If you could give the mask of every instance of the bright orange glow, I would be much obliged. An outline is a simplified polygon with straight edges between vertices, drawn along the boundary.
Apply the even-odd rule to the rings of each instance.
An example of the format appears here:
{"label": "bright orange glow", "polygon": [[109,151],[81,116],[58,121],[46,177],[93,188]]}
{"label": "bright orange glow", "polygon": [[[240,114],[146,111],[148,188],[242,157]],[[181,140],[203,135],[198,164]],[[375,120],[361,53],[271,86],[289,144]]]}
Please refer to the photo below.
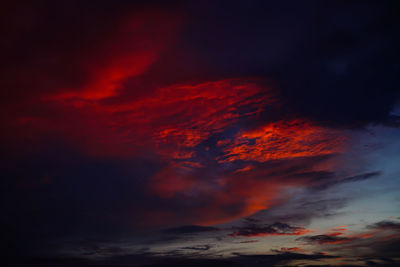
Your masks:
{"label": "bright orange glow", "polygon": [[247,160],[263,162],[270,160],[321,155],[335,153],[341,151],[344,140],[337,132],[313,125],[312,123],[305,120],[293,120],[291,121],[280,121],[268,124],[265,126],[252,131],[245,131],[241,133],[231,142],[224,148],[225,156],[221,158],[221,162],[231,162],[237,160]]}

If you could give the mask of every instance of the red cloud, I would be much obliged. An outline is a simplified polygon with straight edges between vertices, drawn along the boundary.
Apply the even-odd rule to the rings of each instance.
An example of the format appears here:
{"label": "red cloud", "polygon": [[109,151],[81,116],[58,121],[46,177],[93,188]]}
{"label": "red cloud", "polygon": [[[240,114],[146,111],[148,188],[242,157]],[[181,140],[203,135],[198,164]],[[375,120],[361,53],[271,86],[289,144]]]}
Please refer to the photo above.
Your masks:
{"label": "red cloud", "polygon": [[164,14],[163,13],[142,11],[143,12],[121,20],[110,33],[106,36],[92,49],[83,52],[87,54],[76,55],[81,58],[79,68],[86,73],[85,83],[78,87],[74,88],[59,88],[62,92],[45,98],[73,101],[77,105],[83,104],[83,101],[98,100],[114,96],[118,94],[118,90],[123,89],[123,84],[124,80],[140,75],[146,72],[151,64],[156,61],[160,53],[168,43],[172,41],[177,29],[179,20],[178,17]]}
{"label": "red cloud", "polygon": [[[108,103],[93,98],[89,101],[84,93],[75,94],[74,98],[48,99],[46,103],[56,111],[50,116],[24,118],[19,120],[19,124],[27,128],[31,127],[40,133],[50,133],[69,142],[77,148],[97,157],[127,157],[146,154],[155,158],[163,164],[161,170],[151,178],[148,187],[151,193],[164,198],[173,198],[178,195],[190,198],[213,200],[213,206],[198,207],[189,223],[195,223],[204,225],[224,222],[250,215],[274,205],[279,196],[288,186],[308,186],[308,178],[284,179],[279,175],[286,167],[257,166],[252,163],[263,164],[269,161],[290,159],[295,164],[295,159],[332,154],[342,150],[343,137],[336,132],[319,127],[304,119],[270,122],[255,130],[243,130],[227,141],[218,142],[212,149],[222,151],[207,158],[199,156],[197,146],[214,135],[222,133],[240,121],[249,118],[256,118],[265,106],[274,105],[276,101],[268,91],[258,85],[256,80],[230,79],[196,84],[180,84],[157,88],[150,94],[122,102]],[[253,162],[239,169],[216,173],[219,169],[224,170],[226,164],[232,164],[237,161],[248,161]],[[172,221],[174,216],[166,211],[153,211]],[[207,162],[214,161],[213,174],[207,168]]]}
{"label": "red cloud", "polygon": [[[52,90],[43,90],[31,97],[24,107],[30,112],[22,112],[12,119],[14,132],[23,133],[24,140],[32,146],[32,140],[40,140],[48,137],[66,142],[76,149],[95,157],[127,158],[134,157],[151,157],[163,167],[148,182],[149,192],[159,197],[171,199],[179,195],[194,201],[208,199],[212,204],[205,204],[193,211],[192,223],[207,224],[224,222],[253,214],[274,204],[280,193],[289,186],[307,186],[308,182],[306,178],[284,179],[278,175],[281,167],[270,168],[256,165],[276,160],[297,159],[331,154],[340,151],[344,138],[337,132],[320,127],[305,119],[291,119],[258,123],[259,127],[251,130],[239,125],[249,119],[258,120],[265,107],[278,105],[270,89],[262,87],[257,79],[226,79],[215,81],[154,86],[139,89],[126,81],[138,79],[147,74],[167,45],[173,41],[180,20],[176,17],[155,12],[146,12],[131,18],[124,18],[113,26],[113,30],[90,37],[81,50],[75,48],[67,53],[71,58],[72,77],[77,73],[82,76],[76,83],[55,82],[51,84]],[[225,136],[203,150],[210,152],[205,156],[199,156],[198,146],[217,135]],[[174,211],[149,211],[148,218],[162,217],[174,221]],[[239,168],[232,168],[232,163],[250,161]],[[224,134],[234,127],[244,129],[236,133]],[[126,98],[121,98],[122,92],[133,92]],[[214,166],[212,174],[206,165],[211,162]],[[41,83],[49,80],[46,75]]]}
{"label": "red cloud", "polygon": [[[62,136],[83,148],[92,155],[117,156],[128,156],[144,148],[168,159],[190,159],[193,155],[193,147],[205,140],[212,134],[221,131],[239,119],[260,112],[261,106],[271,100],[259,96],[261,89],[256,83],[237,80],[224,80],[220,81],[195,84],[177,85],[156,89],[153,94],[143,97],[130,100],[123,103],[107,104],[97,101],[86,101],[80,97],[86,97],[74,92],[75,97],[68,100],[49,100],[44,103],[53,109],[53,113],[45,116],[31,116],[17,119],[18,124],[41,131],[50,132],[57,136]],[[251,111],[243,113],[241,107],[251,107]],[[198,163],[187,161],[187,165],[198,167]]]}

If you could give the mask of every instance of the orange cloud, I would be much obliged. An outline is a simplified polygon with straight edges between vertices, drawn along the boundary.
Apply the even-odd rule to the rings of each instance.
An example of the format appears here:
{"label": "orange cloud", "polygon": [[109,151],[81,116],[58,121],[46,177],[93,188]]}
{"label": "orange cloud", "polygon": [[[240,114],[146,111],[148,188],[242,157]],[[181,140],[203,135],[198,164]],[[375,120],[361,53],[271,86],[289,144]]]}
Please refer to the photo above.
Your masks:
{"label": "orange cloud", "polygon": [[344,139],[341,134],[335,131],[326,129],[315,125],[307,120],[291,120],[289,121],[283,121],[273,122],[266,125],[255,130],[242,132],[231,142],[224,148],[225,154],[220,161],[223,162],[231,162],[236,160],[240,160],[264,162],[270,160],[321,155],[336,153],[341,151]]}

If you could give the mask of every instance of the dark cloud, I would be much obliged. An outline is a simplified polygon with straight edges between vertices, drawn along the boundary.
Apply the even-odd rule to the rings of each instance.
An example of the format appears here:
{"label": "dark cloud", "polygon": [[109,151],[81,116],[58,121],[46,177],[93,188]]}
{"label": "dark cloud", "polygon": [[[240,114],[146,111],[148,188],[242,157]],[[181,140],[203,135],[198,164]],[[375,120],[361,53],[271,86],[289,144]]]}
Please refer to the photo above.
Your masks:
{"label": "dark cloud", "polygon": [[16,261],[14,266],[85,266],[89,267],[94,266],[135,266],[139,267],[172,266],[200,266],[204,267],[213,266],[217,267],[224,266],[273,266],[281,264],[287,264],[295,260],[319,260],[336,258],[335,256],[331,256],[319,254],[306,254],[286,252],[268,255],[244,255],[237,253],[230,257],[223,259],[197,258],[193,259],[184,257],[157,256],[156,254],[138,254],[122,256],[118,256],[106,259],[94,261],[76,258],[36,258],[28,259],[22,262]]}
{"label": "dark cloud", "polygon": [[92,240],[83,240],[72,245],[72,247],[80,252],[82,256],[114,256],[120,254],[126,254],[127,252],[126,250],[120,247],[113,245],[105,245],[100,242],[99,242]]}
{"label": "dark cloud", "polygon": [[166,233],[179,234],[191,234],[207,232],[219,231],[221,229],[214,227],[209,226],[189,225],[185,225],[187,226],[183,226],[172,228],[165,229],[162,231]]}
{"label": "dark cloud", "polygon": [[259,242],[259,240],[258,240],[243,240],[245,241],[240,241],[236,243],[242,244],[255,243]]}
{"label": "dark cloud", "polygon": [[298,235],[302,234],[307,231],[305,228],[301,227],[291,226],[287,224],[278,222],[273,224],[267,225],[255,225],[255,224],[242,227],[237,227],[234,232],[229,235],[234,236],[241,236],[250,237],[256,236],[279,235]]}
{"label": "dark cloud", "polygon": [[[120,27],[130,18],[154,10],[167,16],[156,16],[150,21],[157,21],[157,25],[169,25],[178,16],[185,20],[175,41],[160,51],[159,58],[150,65],[148,71],[142,77],[127,81],[118,101],[154,92],[156,86],[164,86],[176,83],[243,77],[257,77],[268,80],[266,84],[276,88],[287,110],[268,110],[262,115],[262,120],[300,113],[323,123],[349,126],[360,125],[370,122],[385,122],[396,99],[399,87],[397,46],[392,37],[396,32],[397,15],[395,1],[375,2],[353,2],[345,4],[338,2],[323,4],[318,1],[310,1],[306,4],[283,1],[278,3],[229,1],[208,2],[194,1],[189,4],[182,1],[111,1],[99,1],[95,5],[76,1],[30,3],[25,0],[14,3],[9,2],[2,17],[4,21],[2,51],[5,51],[2,85],[10,90],[2,90],[2,102],[13,101],[18,107],[14,112],[23,113],[32,108],[32,104],[20,100],[43,95],[67,88],[74,90],[91,81],[93,70],[87,67],[107,65],[112,57],[122,54],[133,48],[140,49],[152,39],[156,43],[163,43],[166,31],[149,23],[146,33],[138,31],[134,38],[121,36]],[[38,112],[47,112],[39,107]]]}
{"label": "dark cloud", "polygon": [[367,231],[354,234],[350,234],[342,233],[337,231],[320,235],[308,236],[304,236],[297,239],[298,240],[317,247],[319,246],[326,251],[340,255],[345,258],[354,258],[354,254],[360,258],[351,260],[357,262],[368,262],[371,264],[375,264],[385,266],[385,264],[396,266],[398,263],[398,247],[400,244],[400,229],[398,223],[389,221],[381,221],[365,227]]}
{"label": "dark cloud", "polygon": [[346,197],[340,198],[332,197],[324,193],[320,194],[314,191],[311,193],[307,190],[296,197],[283,203],[273,206],[266,210],[255,214],[251,217],[264,222],[277,221],[282,221],[294,225],[299,224],[306,225],[310,223],[313,218],[329,218],[338,214],[338,210],[344,207],[347,203],[349,199]]}
{"label": "dark cloud", "polygon": [[[375,178],[379,177],[382,173],[381,171],[373,171],[375,172],[370,172],[362,174],[349,177],[342,178],[334,177],[333,175],[329,175],[332,177],[330,177],[327,175],[324,176],[325,179],[329,181],[325,182],[321,182],[321,184],[314,187],[313,189],[320,190],[328,189],[329,188],[333,186],[352,182],[363,181],[368,179]],[[328,178],[330,178],[332,179],[328,179]]]}
{"label": "dark cloud", "polygon": [[345,243],[349,242],[353,240],[352,238],[339,236],[335,235],[317,235],[313,236],[306,236],[298,238],[297,240],[305,241],[305,242],[313,244],[313,243],[322,244],[336,244]]}
{"label": "dark cloud", "polygon": [[[370,172],[348,177],[340,177],[335,172],[329,171],[318,171],[306,172],[303,170],[308,168],[303,165],[303,168],[293,169],[288,168],[288,179],[305,179],[310,183],[310,187],[303,192],[298,194],[294,199],[288,201],[269,208],[268,210],[259,212],[250,218],[251,220],[268,221],[282,221],[294,224],[305,224],[309,223],[311,219],[318,217],[328,218],[337,215],[340,209],[346,206],[351,197],[347,195],[333,197],[326,191],[337,185],[354,182],[362,181],[379,177],[383,173],[379,171]],[[306,160],[303,164],[307,164]]]}
{"label": "dark cloud", "polygon": [[375,255],[379,255],[381,257],[392,258],[397,261],[397,264],[399,264],[398,258],[397,258],[399,254],[398,249],[400,245],[400,236],[398,236],[385,240],[381,240],[373,244],[372,245],[373,253],[371,256]]}
{"label": "dark cloud", "polygon": [[381,175],[383,173],[380,171],[373,171],[375,172],[370,172],[362,174],[349,177],[343,179],[338,182],[345,183],[350,182],[361,181],[372,178],[374,178]]}
{"label": "dark cloud", "polygon": [[246,266],[273,266],[281,264],[285,264],[288,265],[291,261],[300,260],[316,260],[329,259],[338,258],[334,256],[319,254],[307,254],[288,252],[282,252],[272,255],[245,255],[237,253],[236,255],[238,256],[237,260]]}
{"label": "dark cloud", "polygon": [[367,228],[379,230],[388,230],[399,231],[400,233],[400,223],[391,221],[381,221],[374,224],[368,226]]}
{"label": "dark cloud", "polygon": [[[246,3],[227,1],[216,4],[203,4],[194,11],[193,18],[195,31],[190,31],[186,37],[193,50],[200,52],[202,57],[213,63],[212,74],[217,75],[255,75],[264,76],[279,88],[279,93],[289,112],[301,113],[312,117],[322,123],[352,127],[371,122],[383,122],[387,120],[391,109],[396,100],[399,90],[397,46],[391,37],[396,35],[398,18],[395,1],[385,2],[330,2],[326,4],[316,1],[310,1],[306,4],[289,2],[269,3],[262,1],[253,1]],[[201,11],[206,14],[203,19],[197,19],[196,14]]]}
{"label": "dark cloud", "polygon": [[180,249],[192,250],[205,251],[209,250],[212,246],[210,245],[197,245],[199,246],[183,247]]}

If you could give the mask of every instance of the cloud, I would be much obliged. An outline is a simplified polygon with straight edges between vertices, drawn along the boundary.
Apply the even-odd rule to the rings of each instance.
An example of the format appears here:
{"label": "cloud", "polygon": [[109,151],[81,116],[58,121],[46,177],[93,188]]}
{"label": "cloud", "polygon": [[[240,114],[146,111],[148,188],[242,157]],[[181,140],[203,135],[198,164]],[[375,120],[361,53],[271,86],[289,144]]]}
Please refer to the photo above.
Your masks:
{"label": "cloud", "polygon": [[78,244],[75,244],[77,249],[81,251],[80,255],[85,256],[113,256],[127,253],[127,250],[118,246],[112,245],[105,245],[100,242],[92,241],[94,240],[84,240],[82,241],[76,243]]}
{"label": "cloud", "polygon": [[391,264],[395,266],[398,265],[398,250],[397,248],[400,244],[400,230],[399,226],[396,222],[386,221],[381,221],[364,227],[367,231],[356,234],[349,234],[343,237],[351,239],[350,243],[341,244],[333,249],[343,255],[351,257],[356,254],[361,258],[367,261],[375,262],[377,264]]}
{"label": "cloud", "polygon": [[[70,196],[71,188],[102,160],[128,161],[146,157],[145,167],[136,166],[117,174],[126,177],[130,171],[135,181],[126,182],[124,178],[115,178],[117,186],[136,188],[131,196],[125,192],[115,196],[110,192],[109,210],[103,212],[96,210],[96,216],[111,216],[120,223],[146,226],[157,224],[172,226],[186,224],[208,225],[231,221],[273,207],[288,187],[308,188],[319,175],[304,175],[323,157],[328,157],[341,152],[346,138],[342,132],[322,127],[304,116],[287,112],[279,97],[279,89],[272,83],[266,83],[264,75],[211,75],[200,70],[197,77],[181,77],[180,61],[191,43],[187,43],[186,28],[181,30],[182,23],[193,28],[193,22],[184,20],[180,14],[186,7],[191,12],[198,12],[185,5],[173,10],[152,2],[147,5],[101,4],[91,13],[91,6],[83,4],[76,6],[25,7],[35,14],[31,19],[36,23],[36,16],[43,17],[44,27],[32,23],[33,31],[38,33],[33,39],[31,59],[17,58],[26,67],[10,74],[6,81],[18,88],[10,93],[7,99],[17,98],[18,105],[9,105],[6,113],[15,115],[7,119],[11,151],[52,150],[55,144],[74,150],[76,154],[87,154],[83,158],[91,167],[82,167],[70,175],[77,178],[70,181],[66,199],[74,203],[83,197]],[[78,19],[71,24],[62,19],[48,23],[53,17],[50,13],[58,13],[65,8],[65,14],[78,14]],[[58,41],[59,35],[53,36],[54,29],[63,29],[65,42]],[[103,194],[92,191],[84,200],[90,202]],[[108,192],[105,182],[99,186],[98,192]],[[320,175],[332,171],[323,169]],[[27,73],[29,77],[21,77],[21,73]],[[129,163],[114,168],[125,168]],[[20,38],[30,40],[29,35]],[[138,202],[146,204],[139,208]],[[95,164],[91,159],[100,159]],[[14,91],[24,93],[14,95]],[[117,192],[125,191],[114,188]]]}
{"label": "cloud", "polygon": [[238,253],[234,253],[234,255],[223,259],[213,258],[196,258],[169,256],[162,256],[155,254],[148,253],[142,254],[136,254],[112,257],[107,259],[98,259],[94,261],[85,259],[75,258],[37,258],[27,259],[23,264],[29,264],[32,266],[79,266],[124,266],[133,262],[135,263],[135,266],[202,266],[239,266],[237,267],[246,266],[275,266],[281,264],[287,264],[293,261],[300,260],[304,260],[317,261],[327,259],[333,259],[337,257],[319,254],[306,254],[287,252],[282,252],[277,254],[255,255],[245,255]]}
{"label": "cloud", "polygon": [[[313,246],[317,249],[322,249],[325,251],[339,255],[347,262],[356,255],[359,258],[353,261],[360,262],[368,261],[372,264],[373,262],[377,264],[391,264],[396,265],[398,260],[395,258],[399,255],[396,249],[398,247],[400,240],[400,230],[398,225],[396,222],[388,221],[382,221],[365,226],[365,230],[354,233],[341,226],[330,229],[334,232],[319,235],[299,237],[297,240]],[[341,228],[347,231],[339,230]]]}
{"label": "cloud", "polygon": [[354,240],[353,238],[345,237],[334,235],[326,234],[328,235],[323,235],[307,236],[301,237],[297,239],[305,242],[313,244],[313,243],[322,244],[337,244],[346,243],[350,242]]}
{"label": "cloud", "polygon": [[[142,238],[142,229],[158,232],[159,228],[167,228],[164,233],[175,235],[216,233],[220,228],[205,225],[229,222],[268,210],[267,222],[282,221],[287,223],[234,227],[232,236],[301,235],[307,229],[290,225],[320,217],[329,217],[347,202],[346,196],[320,196],[317,188],[378,177],[378,171],[345,178],[337,177],[331,161],[346,149],[347,135],[340,129],[363,126],[370,123],[384,123],[393,118],[388,115],[398,95],[398,70],[392,56],[397,49],[392,41],[393,27],[385,25],[397,17],[390,4],[330,4],[328,10],[319,3],[312,5],[253,2],[249,3],[231,2],[212,4],[195,1],[191,3],[151,1],[145,3],[118,1],[91,4],[75,1],[40,4],[20,1],[5,6],[1,51],[6,51],[1,69],[1,122],[5,129],[1,133],[2,162],[8,167],[2,175],[7,189],[3,196],[10,238],[18,236],[16,243],[29,255],[36,248],[52,252],[57,247],[42,249],[43,239],[58,240],[72,236],[130,236],[133,232]],[[118,247],[88,244],[81,248],[89,255],[119,254]],[[291,190],[305,190],[309,197],[287,194]],[[382,223],[378,228],[395,229]],[[278,256],[267,256],[274,263]]]}
{"label": "cloud", "polygon": [[[259,114],[261,106],[271,101],[264,95],[260,95],[260,86],[253,80],[226,79],[194,84],[177,84],[165,87],[152,88],[152,94],[140,91],[141,95],[126,99],[115,101],[110,100],[110,103],[99,101],[85,101],[76,96],[69,100],[49,99],[41,102],[40,108],[45,110],[37,114],[34,110],[25,116],[21,115],[12,118],[12,129],[20,128],[30,132],[36,139],[43,135],[52,135],[81,149],[92,156],[103,157],[127,157],[145,150],[149,150],[162,157],[175,160],[186,160],[186,165],[195,167],[196,163],[192,161],[195,147],[209,138],[214,134],[222,132],[242,119]],[[71,119],[67,121],[59,120],[68,114]],[[104,77],[100,75],[95,77]]]}
{"label": "cloud", "polygon": [[388,230],[399,231],[400,233],[400,223],[391,221],[381,221],[374,224],[368,226],[367,228],[377,230]]}
{"label": "cloud", "polygon": [[327,189],[333,186],[342,184],[346,183],[362,181],[373,178],[375,178],[379,177],[382,173],[381,171],[372,171],[374,172],[370,172],[357,175],[349,177],[341,178],[342,179],[335,177],[327,177],[330,178],[327,182],[321,182],[321,184],[314,187],[314,189],[318,190],[322,190]]}
{"label": "cloud", "polygon": [[190,225],[186,225],[184,226],[177,227],[173,228],[165,229],[162,231],[166,233],[181,234],[193,234],[207,232],[211,232],[218,231],[221,229],[214,227],[208,226]]}
{"label": "cloud", "polygon": [[258,240],[246,240],[237,242],[235,242],[241,244],[256,243],[260,241]]}
{"label": "cloud", "polygon": [[302,227],[291,226],[287,224],[278,222],[273,224],[260,226],[261,225],[250,225],[248,226],[235,228],[235,231],[229,235],[234,237],[238,236],[253,237],[259,236],[280,235],[302,235],[308,233],[310,231]]}
{"label": "cloud", "polygon": [[[332,194],[330,189],[334,186],[352,182],[357,182],[379,177],[382,171],[374,171],[352,176],[345,176],[339,175],[333,171],[326,170],[322,171],[307,171],[307,161],[304,161],[303,166],[298,169],[287,167],[292,171],[287,173],[288,180],[300,181],[304,181],[307,186],[303,187],[302,190],[298,191],[295,197],[286,200],[286,202],[282,202],[270,207],[268,210],[260,212],[251,217],[258,220],[267,221],[282,221],[293,224],[308,224],[312,219],[319,218],[330,218],[340,214],[340,209],[346,206],[353,196],[342,194],[338,191],[338,194]],[[315,166],[327,164],[335,164],[335,157],[322,158],[320,163],[315,162]]]}
{"label": "cloud", "polygon": [[208,250],[213,246],[209,245],[200,245],[198,246],[187,247],[183,247],[180,249],[193,250],[204,251]]}
{"label": "cloud", "polygon": [[232,144],[224,144],[224,154],[222,161],[233,161],[237,160],[262,162],[279,159],[316,156],[333,154],[341,151],[341,147],[346,139],[337,132],[319,127],[308,121],[298,120],[290,120],[288,121],[278,121],[267,124],[257,129],[249,131],[243,131],[237,135]]}
{"label": "cloud", "polygon": [[[396,33],[395,23],[397,19],[393,2],[389,3],[369,3],[353,2],[347,5],[335,2],[329,3],[329,9],[317,1],[310,5],[295,4],[286,2],[270,3],[256,1],[244,4],[237,2],[232,3],[224,2],[219,5],[194,2],[191,11],[191,16],[195,17],[188,28],[182,33],[184,40],[180,53],[182,61],[189,56],[189,51],[197,51],[196,55],[192,57],[208,67],[186,68],[182,67],[182,78],[196,76],[204,72],[210,76],[261,76],[277,87],[287,113],[301,114],[326,125],[353,128],[363,126],[369,123],[383,123],[388,120],[390,111],[399,95],[398,64],[393,56],[398,49],[391,39]],[[266,111],[263,118],[267,120],[272,115]]]}
{"label": "cloud", "polygon": [[280,251],[285,252],[294,252],[303,250],[300,248],[302,247],[282,247],[280,250]]}
{"label": "cloud", "polygon": [[270,255],[247,255],[236,253],[238,257],[235,259],[245,266],[275,266],[281,264],[287,265],[291,262],[298,260],[304,260],[317,261],[325,259],[334,259],[338,256],[334,256],[319,254],[306,254],[290,252],[281,252],[276,254]]}

